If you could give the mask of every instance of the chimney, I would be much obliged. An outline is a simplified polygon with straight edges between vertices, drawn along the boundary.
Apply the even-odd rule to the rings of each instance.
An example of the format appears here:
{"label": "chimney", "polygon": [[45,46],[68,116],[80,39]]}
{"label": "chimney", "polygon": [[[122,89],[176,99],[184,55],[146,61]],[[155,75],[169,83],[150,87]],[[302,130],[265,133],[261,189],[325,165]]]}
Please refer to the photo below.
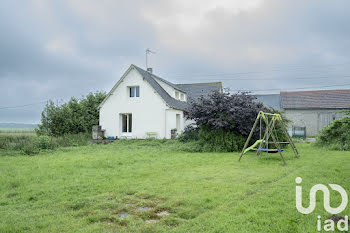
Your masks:
{"label": "chimney", "polygon": [[147,72],[152,73],[153,73],[153,68],[147,68]]}

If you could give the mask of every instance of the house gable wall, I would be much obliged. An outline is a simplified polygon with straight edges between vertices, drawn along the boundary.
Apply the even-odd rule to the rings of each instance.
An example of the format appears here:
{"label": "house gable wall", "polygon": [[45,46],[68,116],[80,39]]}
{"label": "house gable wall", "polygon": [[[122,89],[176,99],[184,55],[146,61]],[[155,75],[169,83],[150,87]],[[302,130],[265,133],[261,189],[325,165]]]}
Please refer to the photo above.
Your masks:
{"label": "house gable wall", "polygon": [[[100,109],[100,124],[105,131],[105,136],[114,136],[121,137],[121,125],[120,114],[125,113],[131,113],[133,125],[132,134],[132,138],[146,138],[146,132],[156,132],[159,139],[166,137],[166,112],[167,106],[163,99],[159,95],[150,85],[135,69],[131,69],[102,105]],[[140,97],[135,97],[133,98],[129,97],[128,86],[140,86]]]}

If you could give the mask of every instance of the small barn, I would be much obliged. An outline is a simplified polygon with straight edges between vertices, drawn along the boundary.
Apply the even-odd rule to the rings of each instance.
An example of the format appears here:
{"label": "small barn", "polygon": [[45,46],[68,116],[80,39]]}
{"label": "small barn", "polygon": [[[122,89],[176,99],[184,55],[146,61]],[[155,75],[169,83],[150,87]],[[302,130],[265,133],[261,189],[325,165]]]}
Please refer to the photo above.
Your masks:
{"label": "small barn", "polygon": [[[285,116],[293,122],[289,126],[289,131],[292,136],[296,129],[304,131],[307,136],[316,136],[319,131],[324,127],[330,124],[331,122],[344,116],[344,114],[341,110],[350,108],[350,89],[345,90],[324,90],[308,91],[286,92],[280,92],[280,94],[262,95],[257,96],[258,100],[265,104],[267,106],[275,109],[284,111]],[[303,133],[298,132],[299,135]]]}

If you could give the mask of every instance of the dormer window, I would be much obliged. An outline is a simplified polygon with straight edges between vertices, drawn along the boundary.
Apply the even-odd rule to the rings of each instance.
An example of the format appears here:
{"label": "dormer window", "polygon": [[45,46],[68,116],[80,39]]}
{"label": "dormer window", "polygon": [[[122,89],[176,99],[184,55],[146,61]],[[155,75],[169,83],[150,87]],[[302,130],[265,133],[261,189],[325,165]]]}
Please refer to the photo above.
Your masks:
{"label": "dormer window", "polygon": [[132,86],[134,87],[129,87],[129,97],[140,97],[140,90],[139,86]]}
{"label": "dormer window", "polygon": [[177,91],[175,91],[175,99],[179,99],[179,92]]}
{"label": "dormer window", "polygon": [[182,92],[180,96],[182,102],[183,101],[185,100],[185,96]]}

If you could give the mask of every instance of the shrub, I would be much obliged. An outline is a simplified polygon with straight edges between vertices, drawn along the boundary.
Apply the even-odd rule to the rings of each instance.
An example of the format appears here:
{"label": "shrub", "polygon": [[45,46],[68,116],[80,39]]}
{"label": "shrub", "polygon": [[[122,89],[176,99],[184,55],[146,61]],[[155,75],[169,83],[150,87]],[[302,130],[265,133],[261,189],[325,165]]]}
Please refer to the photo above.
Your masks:
{"label": "shrub", "polygon": [[41,123],[36,131],[37,135],[63,136],[67,134],[71,134],[86,133],[91,131],[93,125],[97,125],[99,120],[99,112],[97,108],[106,96],[106,94],[101,92],[91,93],[84,97],[80,99],[72,98],[66,103],[60,105],[56,104],[52,101],[49,101],[45,107],[41,115]]}
{"label": "shrub", "polygon": [[[272,112],[276,111],[267,108],[261,103],[255,101],[255,97],[244,92],[235,94],[222,93],[218,92],[215,92],[207,97],[200,98],[199,101],[192,103],[190,108],[186,110],[185,117],[189,120],[193,120],[195,124],[185,129],[184,133],[179,137],[179,141],[186,142],[194,140],[198,140],[202,147],[202,151],[219,151],[224,152],[239,151],[243,148],[245,141],[249,134],[259,112],[259,111]],[[279,126],[276,126],[277,134],[280,140],[284,140],[283,134]],[[259,128],[257,128],[251,140],[251,143],[258,139]],[[263,130],[265,130],[265,126],[263,125]]]}
{"label": "shrub", "polygon": [[33,155],[39,153],[40,150],[37,148],[35,144],[31,143],[26,143],[21,150],[23,154],[28,155]]}
{"label": "shrub", "polygon": [[319,133],[317,137],[317,143],[318,145],[330,147],[331,149],[342,150],[350,150],[350,117],[344,117],[334,121],[329,125],[323,128]]}
{"label": "shrub", "polygon": [[178,140],[181,142],[187,142],[197,140],[199,140],[199,128],[197,128],[192,125],[187,125],[184,130],[182,134],[179,135]]}
{"label": "shrub", "polygon": [[44,136],[39,136],[35,139],[34,146],[39,149],[53,149],[54,147],[54,146],[50,137],[48,136],[46,136],[42,135]]}
{"label": "shrub", "polygon": [[[185,117],[189,120],[194,121],[194,124],[186,127],[183,134],[179,138],[180,142],[198,141],[201,146],[202,151],[219,151],[224,152],[241,151],[259,112],[260,111],[275,113],[281,113],[275,110],[266,108],[262,103],[255,101],[255,97],[244,92],[242,93],[232,94],[215,92],[207,97],[203,97],[196,102],[192,103],[190,108],[185,111]],[[286,141],[287,137],[282,130],[281,125],[277,124],[275,127],[276,133],[279,141]],[[252,144],[259,138],[259,127],[257,127],[249,143]],[[262,131],[265,132],[265,125],[263,122],[262,127]],[[288,124],[288,120],[283,118],[284,124]]]}
{"label": "shrub", "polygon": [[211,131],[222,130],[231,132],[237,135],[247,136],[249,133],[259,111],[267,111],[268,109],[264,107],[262,103],[254,101],[255,97],[244,92],[235,94],[222,93],[218,92],[214,92],[206,97],[202,96],[197,102],[193,102],[190,107],[185,112],[185,117],[190,120],[194,121],[196,126],[199,127],[204,126]]}
{"label": "shrub", "polygon": [[[186,151],[193,152],[229,152],[238,151],[242,149],[244,145],[246,138],[233,132],[222,130],[224,129],[219,129],[215,131],[210,130],[207,126],[200,126],[199,128],[185,131],[185,133],[179,137],[179,141],[186,144]],[[189,149],[189,146],[193,146],[194,148]]]}

